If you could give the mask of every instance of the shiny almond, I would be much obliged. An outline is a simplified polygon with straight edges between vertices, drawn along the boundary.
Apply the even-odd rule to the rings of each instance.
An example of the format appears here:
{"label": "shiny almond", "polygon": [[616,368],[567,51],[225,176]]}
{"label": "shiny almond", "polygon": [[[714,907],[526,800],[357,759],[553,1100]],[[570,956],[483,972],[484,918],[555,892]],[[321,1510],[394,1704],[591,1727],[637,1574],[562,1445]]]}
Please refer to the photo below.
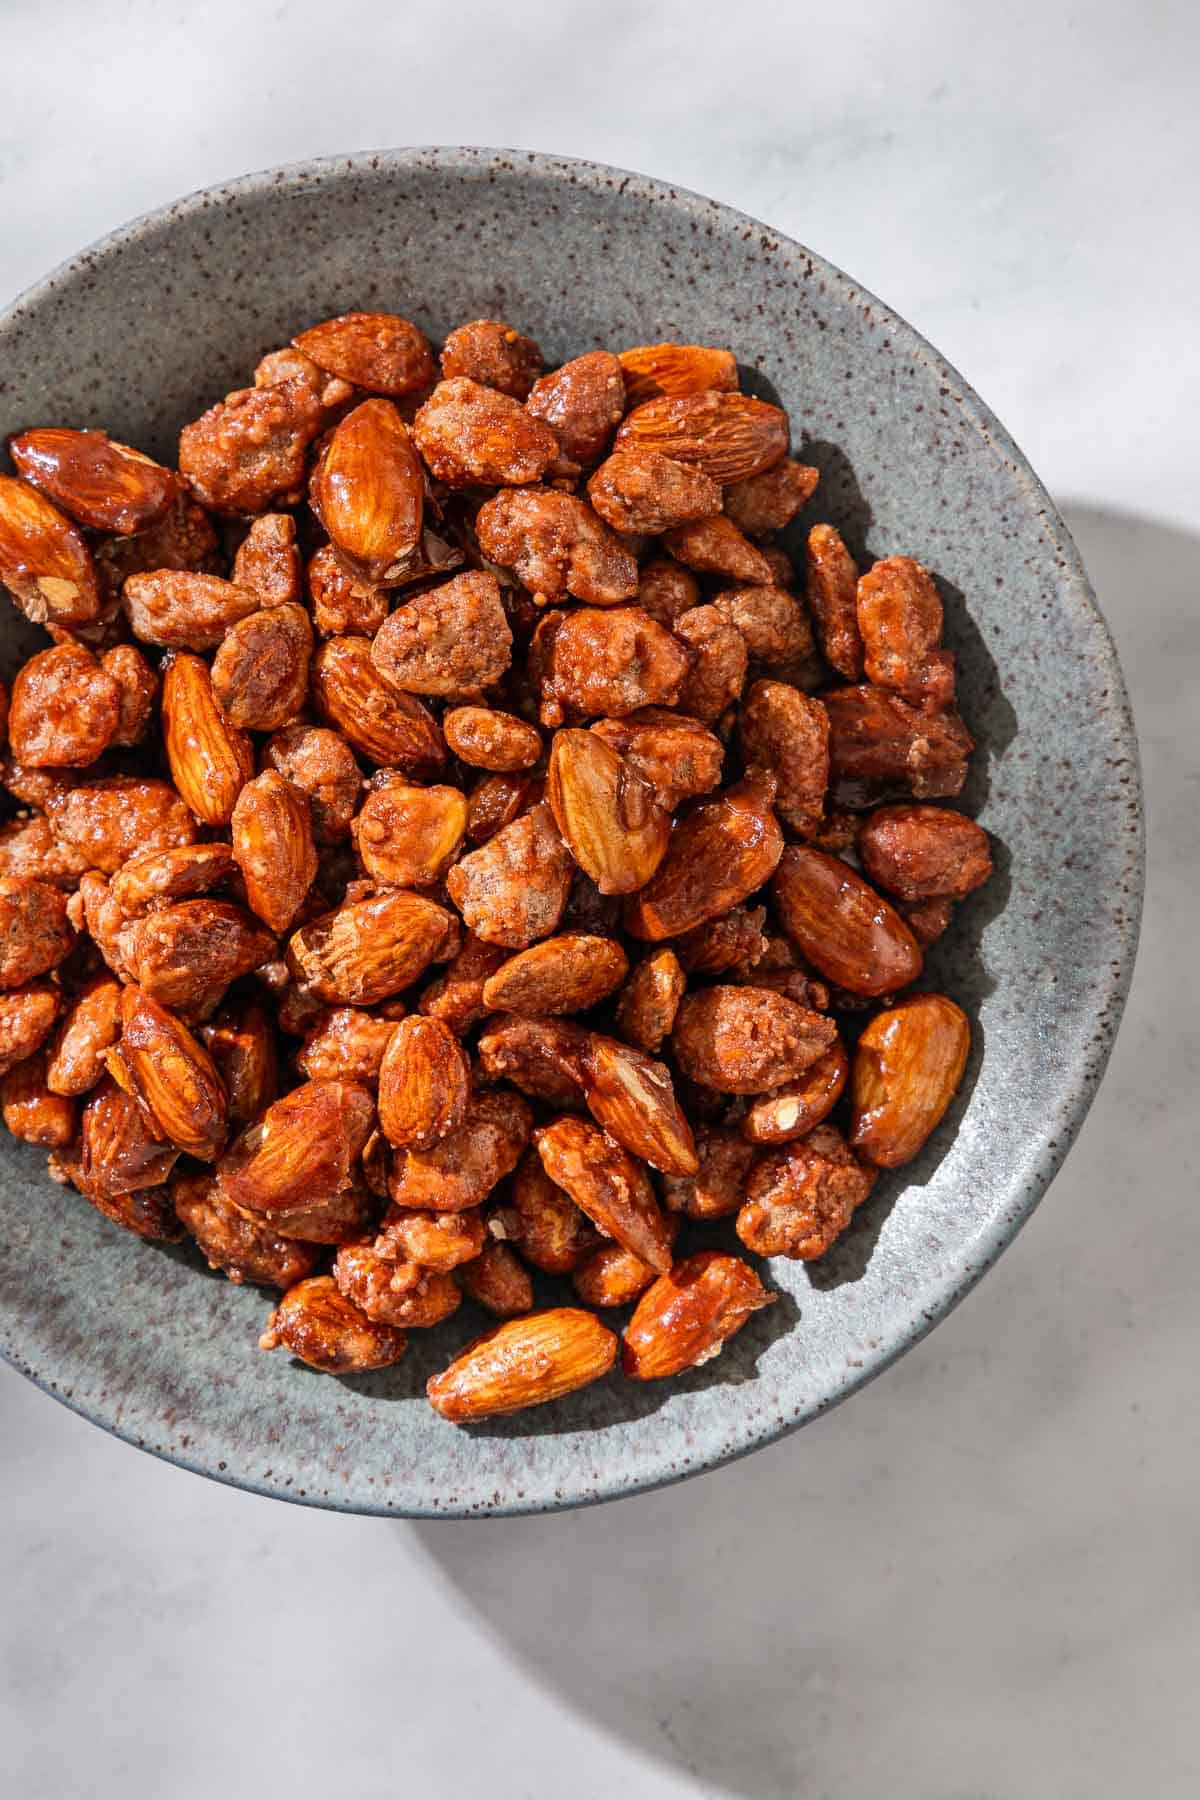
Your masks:
{"label": "shiny almond", "polygon": [[163,518],[181,488],[177,475],[136,450],[110,439],[104,431],[63,428],[36,428],[9,439],[9,452],[17,472],[51,499],[79,524],[98,531],[129,535],[146,530]]}
{"label": "shiny almond", "polygon": [[807,846],[792,845],[784,852],[771,885],[782,926],[805,958],[826,978],[852,993],[870,996],[890,994],[914,981],[922,969],[922,953],[912,933],[895,909],[843,860]]}
{"label": "shiny almond", "polygon": [[652,788],[634,772],[625,759],[593,732],[571,729],[555,733],[548,767],[546,795],[555,821],[576,862],[595,882],[602,894],[631,893],[645,886],[663,861],[671,835],[671,817],[656,801]]}
{"label": "shiny almond", "polygon": [[314,467],[310,487],[310,504],[338,551],[354,571],[369,583],[384,584],[402,572],[421,535],[425,479],[420,460],[396,408],[386,399],[371,399],[362,403],[344,417],[329,436]]}
{"label": "shiny almond", "polygon": [[914,1158],[947,1110],[962,1079],[970,1047],[970,1026],[964,1011],[952,1001],[939,994],[920,994],[874,1016],[861,1035],[855,1050],[852,1075],[853,1117],[849,1143],[875,1166],[894,1167]]}
{"label": "shiny almond", "polygon": [[565,1306],[508,1320],[472,1342],[449,1367],[429,1380],[426,1391],[432,1407],[451,1422],[466,1423],[539,1405],[564,1396],[604,1376],[615,1363],[619,1340],[590,1312]]}
{"label": "shiny almond", "polygon": [[228,722],[216,698],[207,664],[195,654],[178,654],[164,670],[161,705],[165,751],[175,786],[192,812],[204,823],[213,826],[228,825],[241,790],[254,774],[254,750],[249,736]]}

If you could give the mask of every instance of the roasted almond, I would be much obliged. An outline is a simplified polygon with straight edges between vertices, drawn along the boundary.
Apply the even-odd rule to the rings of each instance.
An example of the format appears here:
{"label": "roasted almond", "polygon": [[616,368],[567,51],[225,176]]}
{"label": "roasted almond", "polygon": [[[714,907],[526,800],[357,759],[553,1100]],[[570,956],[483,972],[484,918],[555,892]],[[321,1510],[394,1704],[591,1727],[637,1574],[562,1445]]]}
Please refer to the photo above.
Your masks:
{"label": "roasted almond", "polygon": [[179,1020],[139,987],[129,985],[122,994],[122,1032],[119,1046],[108,1054],[109,1071],[144,1106],[164,1135],[185,1152],[202,1161],[212,1161],[219,1155],[226,1136],[227,1095],[209,1054]]}
{"label": "roasted almond", "polygon": [[235,1204],[254,1213],[281,1214],[296,1209],[300,1203],[313,1207],[351,1187],[354,1167],[375,1121],[375,1106],[368,1089],[357,1084],[337,1081],[309,1081],[274,1103],[242,1132],[221,1160],[218,1171],[223,1190]]}
{"label": "roasted almond", "polygon": [[629,763],[594,732],[564,728],[554,735],[547,774],[547,799],[559,829],[576,862],[593,879],[602,894],[630,893],[644,887],[661,864],[671,837],[671,814],[658,804],[650,786],[630,767]]}
{"label": "roasted almond", "polygon": [[214,826],[229,824],[240,791],[254,774],[254,749],[248,736],[228,722],[216,698],[207,664],[198,655],[180,654],[172,658],[164,670],[162,696],[163,737],[168,763],[177,789],[193,813],[206,824]]}
{"label": "roasted almond", "polygon": [[625,377],[626,405],[632,408],[650,399],[696,395],[707,391],[734,392],[738,386],[737,362],[732,352],[726,349],[666,341],[657,344],[634,347],[619,353],[619,361]]}
{"label": "roasted almond", "polygon": [[445,1024],[436,1019],[417,1015],[399,1021],[385,1053],[379,1073],[379,1114],[381,1129],[394,1146],[426,1150],[460,1125],[465,1117],[471,1089],[469,1064],[458,1040]]}
{"label": "roasted almond", "polygon": [[472,1342],[444,1371],[428,1380],[426,1392],[433,1408],[454,1423],[467,1423],[555,1400],[604,1376],[615,1363],[619,1340],[591,1313],[575,1308],[557,1308],[506,1321]]}
{"label": "roasted almond", "polygon": [[852,993],[870,996],[890,994],[914,981],[922,969],[922,954],[912,933],[898,913],[843,860],[807,846],[791,845],[783,854],[771,886],[782,925],[801,953],[824,977]]}
{"label": "roasted almond", "polygon": [[690,1255],[659,1278],[643,1296],[623,1336],[622,1365],[625,1375],[639,1381],[673,1376],[712,1359],[755,1311],[772,1303],[777,1297],[764,1288],[754,1271],[742,1259],[710,1250]]}
{"label": "roasted almond", "polygon": [[318,650],[312,665],[313,696],[320,713],[343,733],[355,749],[375,763],[425,780],[438,775],[445,760],[445,748],[437,721],[418,699],[394,686],[372,661],[370,643],[359,637],[341,637],[328,639]]}
{"label": "roasted almond", "polygon": [[696,808],[674,829],[665,859],[651,880],[626,903],[625,928],[638,939],[657,941],[679,935],[737,905],[768,880],[783,854],[783,839],[772,808],[775,792],[774,778],[754,772],[716,798]]}
{"label": "roasted almond", "polygon": [[8,450],[18,473],[57,504],[78,524],[99,531],[128,535],[146,530],[162,518],[180,491],[178,477],[138,451],[110,439],[104,431],[63,428],[36,428],[11,437]]}
{"label": "roasted almond", "polygon": [[452,954],[458,933],[453,914],[425,897],[402,890],[390,890],[347,904],[310,922],[293,934],[288,947],[288,959],[295,975],[315,998],[328,1004],[371,1005],[405,989],[432,962]]}
{"label": "roasted almond", "polygon": [[699,466],[721,486],[742,481],[773,466],[787,454],[789,434],[787,414],[771,404],[739,393],[707,391],[676,397],[657,397],[632,408],[617,432],[614,450],[651,449],[675,460]]}
{"label": "roasted almond", "polygon": [[594,1032],[583,1060],[584,1093],[589,1110],[603,1129],[623,1147],[667,1175],[693,1175],[699,1167],[692,1132],[678,1100],[666,1065],[615,1039]]}
{"label": "roasted almond", "polygon": [[578,1118],[563,1116],[537,1129],[533,1139],[546,1173],[606,1235],[611,1237],[662,1273],[671,1263],[671,1231],[656,1202],[653,1189],[643,1166],[600,1127]]}
{"label": "roasted almond", "polygon": [[962,1079],[970,1047],[970,1025],[963,1010],[943,995],[922,993],[872,1017],[859,1039],[854,1054],[852,1081],[853,1120],[849,1142],[875,1166],[895,1167],[915,1157],[946,1111]]}
{"label": "roasted almond", "polygon": [[484,982],[483,1001],[488,1010],[547,1015],[585,1011],[618,988],[629,967],[622,948],[611,939],[581,934],[566,933],[548,938],[510,958]]}
{"label": "roasted almond", "polygon": [[314,467],[310,485],[310,505],[335,546],[353,570],[369,582],[383,585],[401,575],[421,536],[425,475],[404,423],[390,400],[372,399],[362,402],[342,419],[328,438]]}
{"label": "roasted almond", "polygon": [[233,854],[245,882],[247,900],[253,912],[275,933],[289,928],[302,906],[317,872],[318,862],[313,840],[309,805],[305,796],[276,771],[270,768],[246,783],[239,795],[231,817]]}
{"label": "roasted almond", "polygon": [[95,620],[101,609],[100,585],[92,556],[80,532],[63,513],[26,481],[0,474],[0,583],[7,587],[26,616],[34,623],[74,628]]}
{"label": "roasted almond", "polygon": [[352,312],[332,318],[304,331],[292,340],[297,350],[322,369],[357,387],[380,394],[403,395],[420,390],[435,379],[436,368],[428,341],[417,327],[399,315],[381,312]]}

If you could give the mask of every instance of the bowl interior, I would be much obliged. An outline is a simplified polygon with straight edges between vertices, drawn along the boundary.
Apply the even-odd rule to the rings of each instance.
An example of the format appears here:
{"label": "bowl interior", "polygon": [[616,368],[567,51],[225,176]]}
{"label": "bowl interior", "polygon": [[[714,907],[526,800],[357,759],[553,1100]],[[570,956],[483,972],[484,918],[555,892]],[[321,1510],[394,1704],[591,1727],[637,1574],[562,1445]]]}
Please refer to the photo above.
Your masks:
{"label": "bowl interior", "polygon": [[[591,348],[671,338],[733,345],[754,390],[779,399],[822,483],[797,528],[830,518],[860,558],[910,552],[939,576],[966,720],[981,744],[965,801],[995,837],[999,872],[930,958],[929,979],[965,1004],[975,1025],[972,1061],[958,1101],[916,1164],[883,1179],[845,1237],[818,1265],[772,1264],[782,1303],[757,1316],[718,1360],[676,1383],[639,1387],[614,1378],[539,1412],[461,1432],[439,1420],[423,1401],[424,1380],[480,1323],[461,1314],[430,1341],[416,1332],[401,1366],[355,1381],[332,1380],[254,1348],[269,1299],[201,1271],[191,1254],[146,1246],[119,1232],[44,1175],[44,1155],[2,1138],[0,1334],[6,1356],[70,1405],[144,1447],[227,1481],[312,1504],[417,1514],[519,1511],[581,1503],[677,1478],[762,1444],[841,1398],[919,1337],[974,1282],[1035,1204],[1081,1122],[1106,1061],[1131,970],[1141,889],[1140,795],[1135,742],[1115,656],[1066,529],[1007,435],[949,366],[903,322],[818,257],[725,207],[619,171],[512,152],[406,151],[297,166],[189,198],[88,250],[22,299],[0,322],[0,431],[41,423],[89,424],[172,460],[179,426],[248,376],[257,358],[309,323],[350,308],[394,308],[438,338],[465,318],[499,316],[539,339],[549,364]],[[39,639],[7,605],[0,612],[0,667],[5,676]]]}

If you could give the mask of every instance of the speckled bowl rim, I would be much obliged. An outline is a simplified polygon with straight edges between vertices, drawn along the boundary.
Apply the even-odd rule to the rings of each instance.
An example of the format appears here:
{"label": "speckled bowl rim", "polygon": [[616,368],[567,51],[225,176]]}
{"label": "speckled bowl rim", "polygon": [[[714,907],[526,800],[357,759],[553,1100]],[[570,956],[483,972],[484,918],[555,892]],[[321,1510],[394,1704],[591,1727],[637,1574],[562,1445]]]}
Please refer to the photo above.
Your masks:
{"label": "speckled bowl rim", "polygon": [[922,1289],[920,1312],[888,1342],[878,1342],[791,1418],[760,1423],[734,1420],[722,1445],[683,1468],[620,1465],[610,1477],[594,1477],[585,1493],[556,1492],[485,1506],[465,1501],[437,1506],[381,1504],[366,1497],[302,1494],[238,1471],[236,1448],[219,1465],[152,1444],[108,1409],[62,1394],[51,1370],[30,1363],[16,1347],[0,1341],[0,1357],[60,1403],[117,1437],[170,1463],[235,1488],[322,1509],[380,1516],[440,1518],[518,1515],[587,1505],[664,1487],[739,1458],[782,1438],[858,1391],[914,1346],[969,1293],[1015,1236],[1040,1201],[1076,1138],[1103,1078],[1131,983],[1139,938],[1145,875],[1145,829],[1140,760],[1135,725],[1116,648],[1069,530],[1047,492],[1006,429],[953,366],[907,321],[834,264],[748,214],[672,183],[609,165],[549,153],[481,146],[407,146],[395,149],[303,159],[214,185],[141,214],[72,255],[0,311],[0,322],[37,304],[96,255],[118,251],[167,219],[210,210],[258,193],[340,173],[387,169],[410,173],[431,165],[470,177],[500,159],[510,168],[588,188],[626,190],[669,204],[697,222],[710,223],[714,212],[754,233],[765,233],[785,259],[800,258],[852,307],[869,312],[901,333],[907,350],[937,374],[946,401],[1005,463],[1059,556],[1059,594],[1087,620],[1102,658],[1113,750],[1127,759],[1137,792],[1123,812],[1119,840],[1110,847],[1113,864],[1122,863],[1129,903],[1115,928],[1122,949],[1098,981],[1097,996],[1112,1025],[1102,1052],[1087,1063],[1015,1161],[1012,1192],[987,1229],[972,1241],[969,1260],[932,1290]]}

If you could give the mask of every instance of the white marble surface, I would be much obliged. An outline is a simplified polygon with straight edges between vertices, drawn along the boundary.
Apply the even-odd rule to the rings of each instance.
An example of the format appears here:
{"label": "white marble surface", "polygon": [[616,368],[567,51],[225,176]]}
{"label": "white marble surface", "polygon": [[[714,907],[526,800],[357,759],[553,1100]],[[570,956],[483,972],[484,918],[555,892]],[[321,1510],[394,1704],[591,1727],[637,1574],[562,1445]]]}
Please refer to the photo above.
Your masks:
{"label": "white marble surface", "polygon": [[116,1444],[7,1373],[0,1377],[0,1623],[5,1790],[26,1799],[299,1795],[608,1796],[831,1796],[845,1800],[1057,1800],[1194,1796],[1200,1776],[1195,1690],[1200,1589],[1196,1182],[1198,777],[1195,676],[1200,651],[1195,186],[1200,130],[1194,91],[1200,24],[1184,4],[864,4],[823,10],[762,4],[461,5],[157,0],[8,2],[3,10],[0,293],[8,296],[87,239],[179,192],[277,160],[397,142],[490,142],[574,152],[661,174],[735,203],[811,243],[894,303],[949,354],[1008,424],[1065,508],[1118,638],[1141,729],[1150,817],[1150,882],[1139,974],[1106,1085],[1078,1146],[1039,1214],[977,1293],[923,1345],[850,1405],[769,1452],[673,1491],[581,1514],[513,1522],[415,1526],[308,1513],[214,1487]]}

